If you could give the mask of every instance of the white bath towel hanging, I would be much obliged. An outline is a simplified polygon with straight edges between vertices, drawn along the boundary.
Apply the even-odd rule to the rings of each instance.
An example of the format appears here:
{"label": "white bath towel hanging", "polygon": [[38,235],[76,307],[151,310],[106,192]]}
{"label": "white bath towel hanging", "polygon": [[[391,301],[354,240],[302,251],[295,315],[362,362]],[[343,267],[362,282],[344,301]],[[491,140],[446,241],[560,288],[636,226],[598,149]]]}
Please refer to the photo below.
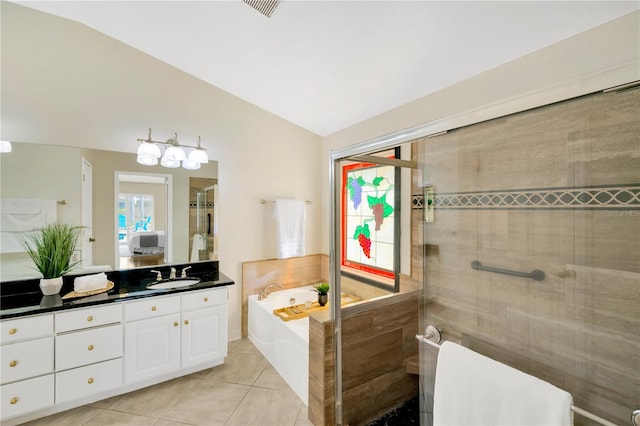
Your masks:
{"label": "white bath towel hanging", "polygon": [[0,252],[4,253],[15,252],[24,252],[24,248],[21,241],[24,237],[24,233],[42,228],[47,224],[56,220],[57,212],[57,204],[56,200],[33,199],[1,199],[0,204]]}
{"label": "white bath towel hanging", "polygon": [[287,199],[275,199],[274,218],[276,222],[277,246],[277,257],[281,259],[304,256],[305,252],[305,202],[301,200]]}
{"label": "white bath towel hanging", "polygon": [[573,425],[572,400],[571,394],[535,377],[484,356],[452,342],[446,342],[440,347],[437,363],[434,394],[433,426],[452,425],[464,426],[497,425],[542,426],[546,425],[561,426]]}

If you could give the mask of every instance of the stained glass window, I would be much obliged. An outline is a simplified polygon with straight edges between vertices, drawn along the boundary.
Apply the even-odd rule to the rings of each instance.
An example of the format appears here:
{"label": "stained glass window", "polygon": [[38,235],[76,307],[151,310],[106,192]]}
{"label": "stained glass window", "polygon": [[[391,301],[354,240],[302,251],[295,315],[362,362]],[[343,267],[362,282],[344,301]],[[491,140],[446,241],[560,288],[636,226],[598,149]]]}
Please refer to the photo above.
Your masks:
{"label": "stained glass window", "polygon": [[394,230],[395,168],[391,166],[380,166],[362,163],[343,166],[342,263],[342,265],[389,278],[394,278]]}

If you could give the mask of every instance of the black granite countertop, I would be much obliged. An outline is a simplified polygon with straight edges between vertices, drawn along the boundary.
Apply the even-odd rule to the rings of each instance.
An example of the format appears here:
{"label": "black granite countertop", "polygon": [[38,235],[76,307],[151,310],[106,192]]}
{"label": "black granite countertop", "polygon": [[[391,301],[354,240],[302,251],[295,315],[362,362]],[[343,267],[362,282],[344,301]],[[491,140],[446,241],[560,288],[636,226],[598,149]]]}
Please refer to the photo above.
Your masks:
{"label": "black granite countertop", "polygon": [[[114,287],[108,292],[95,295],[71,299],[62,299],[63,296],[73,291],[73,281],[76,277],[89,274],[68,275],[63,277],[63,286],[59,294],[50,296],[43,296],[39,288],[39,279],[34,279],[0,282],[0,319],[7,319],[69,309],[136,299],[174,294],[209,288],[232,285],[234,281],[219,271],[217,261],[200,262],[183,264],[164,265],[153,267],[105,272],[108,279],[114,283]],[[149,272],[153,269],[162,272],[163,277],[168,277],[170,267],[176,267],[179,276],[182,269],[188,266],[192,266],[188,271],[189,278],[200,278],[200,282],[193,285],[171,289],[147,289],[147,285],[154,284],[157,274]]]}

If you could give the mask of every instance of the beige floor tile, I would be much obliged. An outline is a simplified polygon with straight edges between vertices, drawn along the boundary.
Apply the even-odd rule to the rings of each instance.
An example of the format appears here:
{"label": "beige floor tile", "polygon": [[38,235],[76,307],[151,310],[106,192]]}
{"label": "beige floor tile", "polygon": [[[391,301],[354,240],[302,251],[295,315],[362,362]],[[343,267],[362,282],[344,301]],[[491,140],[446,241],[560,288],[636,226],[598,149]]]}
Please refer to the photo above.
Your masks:
{"label": "beige floor tile", "polygon": [[202,379],[206,377],[209,373],[211,369],[209,368],[207,368],[188,375],[183,377],[195,379]]}
{"label": "beige floor tile", "polygon": [[228,352],[230,352],[243,340],[247,340],[245,339],[236,339],[238,340],[229,341],[228,344]]}
{"label": "beige floor tile", "polygon": [[246,385],[253,385],[264,369],[268,364],[265,358],[260,355],[255,355],[238,352],[231,352],[225,360],[224,364],[212,368],[204,380],[209,381],[214,381],[232,383]]}
{"label": "beige floor tile", "polygon": [[295,426],[314,426],[312,422],[308,419],[308,407],[303,404],[301,407],[296,420]]}
{"label": "beige floor tile", "polygon": [[255,345],[248,339],[243,339],[236,341],[238,342],[230,352],[238,352],[242,353],[258,355],[262,356],[261,352],[257,349]]}
{"label": "beige floor tile", "polygon": [[280,375],[272,366],[268,364],[258,378],[254,384],[254,386],[273,389],[290,390],[289,386],[286,382]]}
{"label": "beige floor tile", "polygon": [[208,383],[203,381],[197,384],[192,388],[190,392],[181,399],[163,416],[163,419],[186,423],[201,426],[220,425],[224,425],[234,412],[251,388],[250,386],[229,383],[213,382]]}
{"label": "beige floor tile", "polygon": [[294,426],[299,413],[302,402],[292,390],[287,391],[252,387],[251,389],[227,423],[227,425],[254,426]]}
{"label": "beige floor tile", "polygon": [[[83,425],[84,426],[121,426],[154,425],[158,420],[154,418],[125,413],[109,410],[103,410]],[[73,423],[67,423],[70,425]]]}
{"label": "beige floor tile", "polygon": [[126,413],[135,414],[157,418],[161,418],[172,406],[192,389],[198,380],[182,377],[141,389],[124,395],[113,404],[112,409]]}
{"label": "beige floor tile", "polygon": [[30,426],[63,425],[82,425],[89,420],[99,414],[101,410],[99,408],[88,406],[82,406],[53,415],[41,418],[24,424]]}
{"label": "beige floor tile", "polygon": [[119,395],[92,403],[91,402],[90,406],[98,408],[107,409],[112,409],[113,407],[122,396],[123,395]]}
{"label": "beige floor tile", "polygon": [[191,424],[171,421],[169,420],[160,419],[153,425],[156,426],[183,426],[187,425],[188,426],[192,426]]}

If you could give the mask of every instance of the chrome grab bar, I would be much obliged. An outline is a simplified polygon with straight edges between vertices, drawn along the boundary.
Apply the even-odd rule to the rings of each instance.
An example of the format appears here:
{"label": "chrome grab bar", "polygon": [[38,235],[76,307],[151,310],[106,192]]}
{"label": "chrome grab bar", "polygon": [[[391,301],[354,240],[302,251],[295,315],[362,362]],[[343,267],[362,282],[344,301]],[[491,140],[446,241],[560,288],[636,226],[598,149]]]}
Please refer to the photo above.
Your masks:
{"label": "chrome grab bar", "polygon": [[529,273],[525,272],[521,272],[498,268],[493,267],[485,266],[478,260],[471,261],[471,267],[476,270],[479,270],[497,273],[526,278],[531,278],[538,281],[541,281],[545,279],[545,274],[543,271],[536,269]]}
{"label": "chrome grab bar", "polygon": [[[428,344],[436,348],[440,349],[441,333],[435,326],[427,326],[424,335],[416,334],[416,339],[421,342]],[[615,424],[605,419],[573,405],[571,405],[571,409],[573,412],[604,426],[618,426]],[[631,426],[640,426],[640,408],[631,412]]]}

